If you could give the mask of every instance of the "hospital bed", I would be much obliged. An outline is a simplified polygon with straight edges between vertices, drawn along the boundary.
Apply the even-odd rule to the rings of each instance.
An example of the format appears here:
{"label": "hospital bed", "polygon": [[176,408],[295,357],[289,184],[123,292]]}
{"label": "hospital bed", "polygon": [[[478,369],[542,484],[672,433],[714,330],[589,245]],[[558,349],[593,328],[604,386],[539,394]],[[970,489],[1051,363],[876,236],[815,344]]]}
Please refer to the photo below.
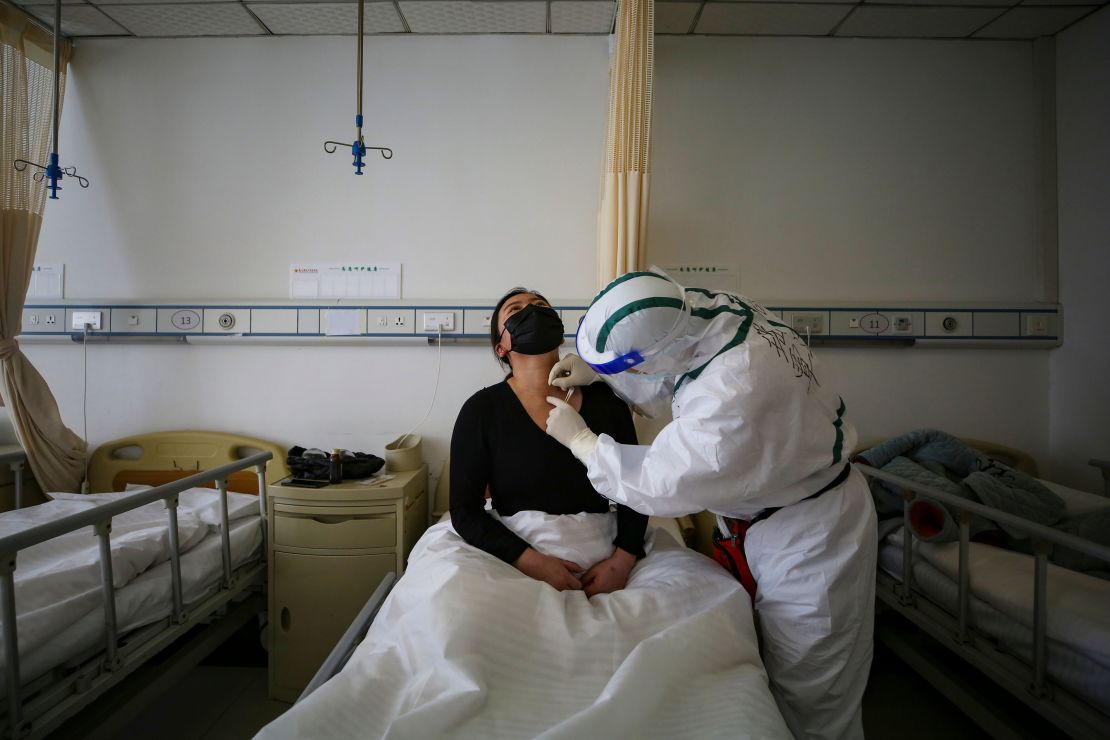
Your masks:
{"label": "hospital bed", "polygon": [[[903,524],[880,542],[876,592],[879,617],[875,636],[955,703],[992,737],[1021,737],[1025,731],[1007,711],[983,700],[984,692],[962,670],[954,670],[935,649],[936,641],[1068,735],[1077,738],[1110,738],[1110,580],[1058,567],[1048,562],[1053,547],[1066,547],[1110,565],[1110,548],[858,463],[864,475],[897,488],[903,496]],[[958,510],[959,541],[941,544],[918,541],[911,526],[911,506],[917,496],[927,496]],[[1028,534],[1033,544],[1033,556],[970,541],[971,518],[980,516]],[[1041,481],[1064,499],[1070,515],[1110,507],[1110,499]],[[1027,456],[967,439],[969,445],[1035,476],[1035,467]],[[882,614],[889,609],[922,631],[908,633],[885,622]]]}
{"label": "hospital bed", "polygon": [[[441,654],[448,660],[436,660],[414,679],[388,678],[412,683],[413,691],[402,698],[382,699],[379,708],[394,717],[388,731],[415,737],[412,721],[425,731],[435,721],[469,723],[477,712],[507,700],[497,691],[513,693],[514,700],[552,705],[562,720],[534,731],[500,717],[495,735],[524,736],[541,732],[548,736],[627,736],[627,727],[618,731],[594,723],[666,709],[671,726],[636,727],[630,734],[650,736],[697,735],[727,727],[743,728],[756,736],[786,736],[785,725],[771,696],[760,663],[751,614],[731,606],[750,607],[747,594],[716,564],[699,557],[694,562],[736,589],[740,600],[725,602],[730,621],[744,622],[738,633],[700,616],[674,620],[674,628],[638,644],[607,681],[604,698],[590,698],[589,690],[578,691],[611,658],[591,653],[571,673],[575,678],[558,678],[565,665],[546,663],[545,650],[561,651],[588,622],[575,621],[582,605],[562,601],[552,589],[521,609],[524,619],[513,628],[498,611],[467,615],[462,608],[443,618],[466,623],[464,628],[420,615],[420,619],[455,635]],[[474,599],[476,603],[512,603],[515,587],[509,577],[489,587],[483,574],[473,576],[474,582],[456,583],[467,568],[442,576],[442,585],[424,586],[437,576],[410,566],[402,580],[386,579],[366,604],[291,711],[262,731],[265,737],[301,737],[308,728],[320,737],[341,736],[356,723],[354,712],[371,712],[360,704],[374,704],[373,712],[379,710],[377,696],[365,687],[383,679],[379,674],[394,662],[386,646],[392,638],[403,647],[432,638],[429,630],[397,634],[398,613],[413,614],[398,608],[398,601],[420,611],[431,609],[421,589],[456,588],[452,598]],[[473,661],[487,661],[491,651],[513,650],[511,662],[530,666],[522,685],[485,690],[483,677],[494,677],[506,663],[492,664],[474,674]],[[448,521],[448,468],[445,464],[435,495],[432,515],[442,526],[430,528],[413,553],[435,549]],[[683,529],[678,520],[651,518],[650,525],[663,554],[689,552],[684,542],[693,532]],[[614,625],[641,618],[651,623],[654,614],[615,606]],[[472,724],[446,724],[443,732],[474,733]],[[735,674],[717,674],[716,658],[745,677],[737,682]],[[726,702],[712,680],[715,675],[729,675],[719,682],[729,694]],[[677,687],[666,681],[673,671],[685,685]],[[400,660],[412,671],[413,662],[405,652]],[[667,576],[685,583],[681,569]],[[424,696],[439,696],[426,706]],[[459,702],[470,705],[459,711]],[[374,640],[365,639],[371,629]]]}
{"label": "hospital bed", "polygon": [[[264,520],[266,484],[288,475],[282,448],[268,442],[225,433],[186,431],[140,435],[104,444],[89,459],[90,494],[52,493],[50,502],[0,514],[0,631],[2,635],[0,737],[43,737],[82,710],[94,711],[110,704],[107,692],[140,670],[147,693],[172,681],[163,672],[180,676],[247,621],[264,611]],[[157,666],[147,661],[158,654]]]}

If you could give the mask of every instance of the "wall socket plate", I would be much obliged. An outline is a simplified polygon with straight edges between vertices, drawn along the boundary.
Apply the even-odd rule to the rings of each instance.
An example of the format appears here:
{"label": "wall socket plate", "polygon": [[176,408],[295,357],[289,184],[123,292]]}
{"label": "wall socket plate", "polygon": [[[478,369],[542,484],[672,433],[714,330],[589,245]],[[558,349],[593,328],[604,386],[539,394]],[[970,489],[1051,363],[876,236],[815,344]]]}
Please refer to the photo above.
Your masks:
{"label": "wall socket plate", "polygon": [[71,314],[71,328],[76,331],[84,331],[87,324],[92,331],[99,331],[102,327],[102,312],[98,311],[73,311]]}
{"label": "wall socket plate", "polygon": [[825,318],[826,314],[823,312],[810,312],[794,311],[792,317],[792,328],[801,336],[812,335],[816,335],[825,333]]}
{"label": "wall socket plate", "polygon": [[415,320],[415,312],[411,309],[367,309],[366,333],[371,334],[414,334]]}
{"label": "wall socket plate", "polygon": [[451,332],[455,330],[455,311],[421,311],[422,330],[425,332],[435,332],[440,331],[447,332]]}

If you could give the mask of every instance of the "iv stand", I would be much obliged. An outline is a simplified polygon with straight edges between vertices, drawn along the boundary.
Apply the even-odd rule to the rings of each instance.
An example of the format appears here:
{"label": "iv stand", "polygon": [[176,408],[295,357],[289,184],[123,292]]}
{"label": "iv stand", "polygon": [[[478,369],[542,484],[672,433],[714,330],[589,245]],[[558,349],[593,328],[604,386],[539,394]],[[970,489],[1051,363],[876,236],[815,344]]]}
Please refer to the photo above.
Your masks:
{"label": "iv stand", "polygon": [[[391,159],[393,155],[392,149],[385,147],[367,147],[364,142],[362,131],[363,121],[363,51],[364,29],[364,0],[359,0],[358,7],[357,36],[357,110],[355,118],[355,123],[357,132],[355,141],[351,145],[351,151],[354,158],[353,163],[355,174],[361,176],[364,165],[364,158],[368,149],[379,151],[384,159]],[[347,146],[344,142],[326,141],[324,145],[324,151],[330,154],[336,152],[338,148]]]}
{"label": "iv stand", "polygon": [[50,191],[49,199],[58,199],[58,191],[62,189],[58,182],[65,176],[74,177],[82,188],[89,187],[89,180],[77,174],[76,167],[60,168],[58,151],[59,145],[60,112],[59,104],[60,94],[60,50],[61,28],[61,0],[55,0],[55,16],[53,32],[53,59],[54,75],[53,98],[53,129],[52,148],[49,165],[45,166],[22,159],[13,160],[13,166],[16,171],[24,171],[29,165],[39,169],[31,176],[35,182],[49,181],[47,187]]}

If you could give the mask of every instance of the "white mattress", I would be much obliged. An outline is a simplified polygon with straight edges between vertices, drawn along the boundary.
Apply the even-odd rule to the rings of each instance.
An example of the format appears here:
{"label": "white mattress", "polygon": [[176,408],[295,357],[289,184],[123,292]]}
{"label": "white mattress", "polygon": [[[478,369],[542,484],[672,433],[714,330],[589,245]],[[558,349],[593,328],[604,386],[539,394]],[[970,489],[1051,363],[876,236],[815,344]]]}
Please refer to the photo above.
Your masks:
{"label": "white mattress", "polygon": [[[1110,582],[1048,564],[1047,672],[1050,677],[1071,692],[1110,714],[1110,588]],[[969,548],[971,585],[970,618],[975,629],[994,638],[1001,648],[1027,663],[1032,663],[1034,562],[1031,556],[972,542]],[[955,616],[958,606],[958,543],[932,544],[915,541],[913,576],[916,587],[932,600]],[[902,531],[898,530],[880,544],[879,567],[896,579],[902,580]]]}
{"label": "white mattress", "polygon": [[[20,552],[16,564],[16,600],[22,682],[33,680],[62,663],[104,643],[104,624],[100,578],[98,540],[88,528]],[[173,611],[167,514],[160,501],[114,518],[111,543],[119,635],[168,616]],[[194,603],[216,590],[223,573],[217,492],[207,489],[191,489],[181,495],[179,513],[183,598],[186,604]],[[41,505],[0,515],[0,536],[77,511],[82,511],[127,494],[53,494],[56,499]],[[260,548],[262,537],[257,497],[229,493],[230,534],[233,568],[246,563]],[[4,681],[4,657],[0,651],[0,689]]]}
{"label": "white mattress", "polygon": [[750,599],[737,581],[711,560],[682,547],[663,531],[653,533],[653,551],[636,565],[626,589],[589,599],[580,591],[559,592],[466,543],[444,522],[431,527],[415,547],[408,567],[344,670],[261,731],[260,738],[425,738],[740,737],[787,738],[788,731],[770,693],[758,650]]}

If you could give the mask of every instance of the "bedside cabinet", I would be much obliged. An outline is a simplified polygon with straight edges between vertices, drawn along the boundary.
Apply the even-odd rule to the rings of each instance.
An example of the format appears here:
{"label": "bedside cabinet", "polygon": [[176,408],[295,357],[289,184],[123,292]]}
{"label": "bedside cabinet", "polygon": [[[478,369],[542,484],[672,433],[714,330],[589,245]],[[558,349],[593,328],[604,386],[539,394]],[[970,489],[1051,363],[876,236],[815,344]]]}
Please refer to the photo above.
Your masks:
{"label": "bedside cabinet", "polygon": [[368,486],[351,480],[317,489],[268,486],[268,514],[269,694],[274,699],[295,701],[385,575],[394,571],[399,578],[409,551],[427,526],[427,470],[423,465],[417,470],[392,473],[393,479]]}

